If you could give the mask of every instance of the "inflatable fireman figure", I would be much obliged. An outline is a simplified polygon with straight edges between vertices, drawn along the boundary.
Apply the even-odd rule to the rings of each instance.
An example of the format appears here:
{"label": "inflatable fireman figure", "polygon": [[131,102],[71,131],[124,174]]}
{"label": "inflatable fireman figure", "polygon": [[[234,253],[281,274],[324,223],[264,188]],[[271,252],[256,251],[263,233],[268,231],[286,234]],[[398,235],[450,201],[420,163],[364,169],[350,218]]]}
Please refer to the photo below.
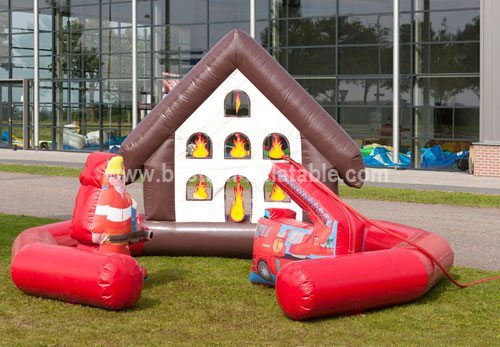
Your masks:
{"label": "inflatable fireman figure", "polygon": [[126,193],[126,186],[125,171],[123,165],[123,158],[120,156],[114,156],[109,161],[106,167],[104,176],[102,178],[102,189],[99,195],[95,212],[95,218],[92,229],[92,242],[100,245],[99,250],[100,253],[118,253],[130,255],[129,242],[138,241],[145,238],[147,239],[151,237],[145,234],[141,219],[137,212],[137,204],[130,194]]}

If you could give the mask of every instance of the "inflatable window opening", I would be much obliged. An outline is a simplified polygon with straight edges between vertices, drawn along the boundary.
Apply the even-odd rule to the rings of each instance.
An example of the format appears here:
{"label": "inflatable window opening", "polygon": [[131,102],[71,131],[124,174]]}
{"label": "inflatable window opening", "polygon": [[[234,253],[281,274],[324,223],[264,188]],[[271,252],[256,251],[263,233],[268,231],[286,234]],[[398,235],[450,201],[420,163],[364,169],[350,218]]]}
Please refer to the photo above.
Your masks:
{"label": "inflatable window opening", "polygon": [[288,139],[282,134],[277,133],[273,133],[265,137],[263,144],[263,158],[273,160],[279,160],[283,158],[283,156],[290,156],[290,145]]}
{"label": "inflatable window opening", "polygon": [[209,136],[202,132],[198,132],[190,136],[187,142],[186,147],[186,158],[193,159],[212,159],[212,142]]}
{"label": "inflatable window opening", "polygon": [[264,184],[263,193],[264,191],[264,200],[267,202],[273,202],[290,203],[291,201],[290,197],[277,185],[270,179],[267,179]]}
{"label": "inflatable window opening", "polygon": [[240,222],[250,222],[252,215],[252,185],[246,177],[240,175],[236,175],[231,177],[226,181],[224,189],[225,195],[225,206],[226,220],[239,223]]}
{"label": "inflatable window opening", "polygon": [[226,117],[250,117],[250,99],[245,91],[239,90],[233,90],[225,96],[224,105],[224,113]]}
{"label": "inflatable window opening", "polygon": [[244,134],[240,132],[236,132],[228,136],[225,141],[225,148],[224,155],[225,159],[251,159],[251,144],[249,138]]}
{"label": "inflatable window opening", "polygon": [[186,200],[191,201],[211,201],[213,193],[213,186],[211,181],[206,175],[198,174],[193,176],[187,181],[186,186]]}

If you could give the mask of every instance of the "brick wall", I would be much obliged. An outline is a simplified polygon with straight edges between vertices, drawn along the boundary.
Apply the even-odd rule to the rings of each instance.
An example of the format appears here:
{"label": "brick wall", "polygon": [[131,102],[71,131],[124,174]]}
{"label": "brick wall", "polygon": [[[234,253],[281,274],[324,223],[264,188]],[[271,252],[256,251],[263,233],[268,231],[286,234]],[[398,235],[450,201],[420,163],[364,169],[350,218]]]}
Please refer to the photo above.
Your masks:
{"label": "brick wall", "polygon": [[470,154],[472,161],[475,176],[479,176],[500,177],[500,145],[473,144],[470,150]]}

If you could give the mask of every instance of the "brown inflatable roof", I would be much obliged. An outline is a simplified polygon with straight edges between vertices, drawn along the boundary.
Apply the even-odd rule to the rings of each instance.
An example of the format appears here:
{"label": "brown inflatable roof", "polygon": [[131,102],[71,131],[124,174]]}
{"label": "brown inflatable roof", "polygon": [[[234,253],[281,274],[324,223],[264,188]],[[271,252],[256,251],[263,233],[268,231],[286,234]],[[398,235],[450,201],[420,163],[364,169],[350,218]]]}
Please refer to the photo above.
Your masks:
{"label": "brown inflatable roof", "polygon": [[167,139],[173,137],[176,130],[217,88],[236,68],[248,78],[300,132],[333,166],[348,185],[361,188],[364,177],[364,164],[358,146],[338,124],[288,73],[261,45],[247,34],[239,30],[233,30],[220,40],[180,82],[172,90],[127,137],[120,150],[124,158],[125,166],[129,169],[140,169],[144,164]]}

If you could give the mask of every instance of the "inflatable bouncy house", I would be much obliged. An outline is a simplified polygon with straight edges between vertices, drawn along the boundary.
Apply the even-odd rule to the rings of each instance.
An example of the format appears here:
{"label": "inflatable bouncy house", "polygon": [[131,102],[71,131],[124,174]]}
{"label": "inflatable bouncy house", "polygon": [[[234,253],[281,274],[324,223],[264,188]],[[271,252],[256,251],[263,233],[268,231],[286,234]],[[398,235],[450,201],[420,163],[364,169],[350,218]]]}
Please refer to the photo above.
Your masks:
{"label": "inflatable bouncy house", "polygon": [[24,231],[16,239],[12,248],[11,274],[13,282],[19,289],[28,294],[95,306],[115,310],[132,307],[140,297],[146,272],[129,254],[139,251],[144,242],[152,237],[151,232],[146,230],[136,212],[136,203],[125,189],[123,159],[119,156],[97,152],[89,155],[84,169],[79,178],[81,184],[77,197],[72,220],[33,228]]}
{"label": "inflatable bouncy house", "polygon": [[[120,147],[120,156],[102,153],[90,154],[80,178],[80,185],[72,220],[28,229],[17,236],[12,249],[11,275],[16,287],[28,294],[116,310],[132,307],[140,297],[146,273],[130,255],[204,255],[249,258],[253,257],[250,280],[275,286],[279,304],[292,319],[304,319],[349,312],[355,312],[417,299],[434,285],[452,265],[453,253],[445,239],[430,233],[393,223],[369,220],[341,201],[336,195],[338,178],[349,186],[360,188],[364,180],[363,158],[357,145],[336,122],[279,64],[260,44],[241,31],[235,29],[219,41],[183,79],[179,81],[129,135]],[[127,192],[125,183],[135,179],[142,178],[145,207],[144,222],[137,212],[137,204]]]}

